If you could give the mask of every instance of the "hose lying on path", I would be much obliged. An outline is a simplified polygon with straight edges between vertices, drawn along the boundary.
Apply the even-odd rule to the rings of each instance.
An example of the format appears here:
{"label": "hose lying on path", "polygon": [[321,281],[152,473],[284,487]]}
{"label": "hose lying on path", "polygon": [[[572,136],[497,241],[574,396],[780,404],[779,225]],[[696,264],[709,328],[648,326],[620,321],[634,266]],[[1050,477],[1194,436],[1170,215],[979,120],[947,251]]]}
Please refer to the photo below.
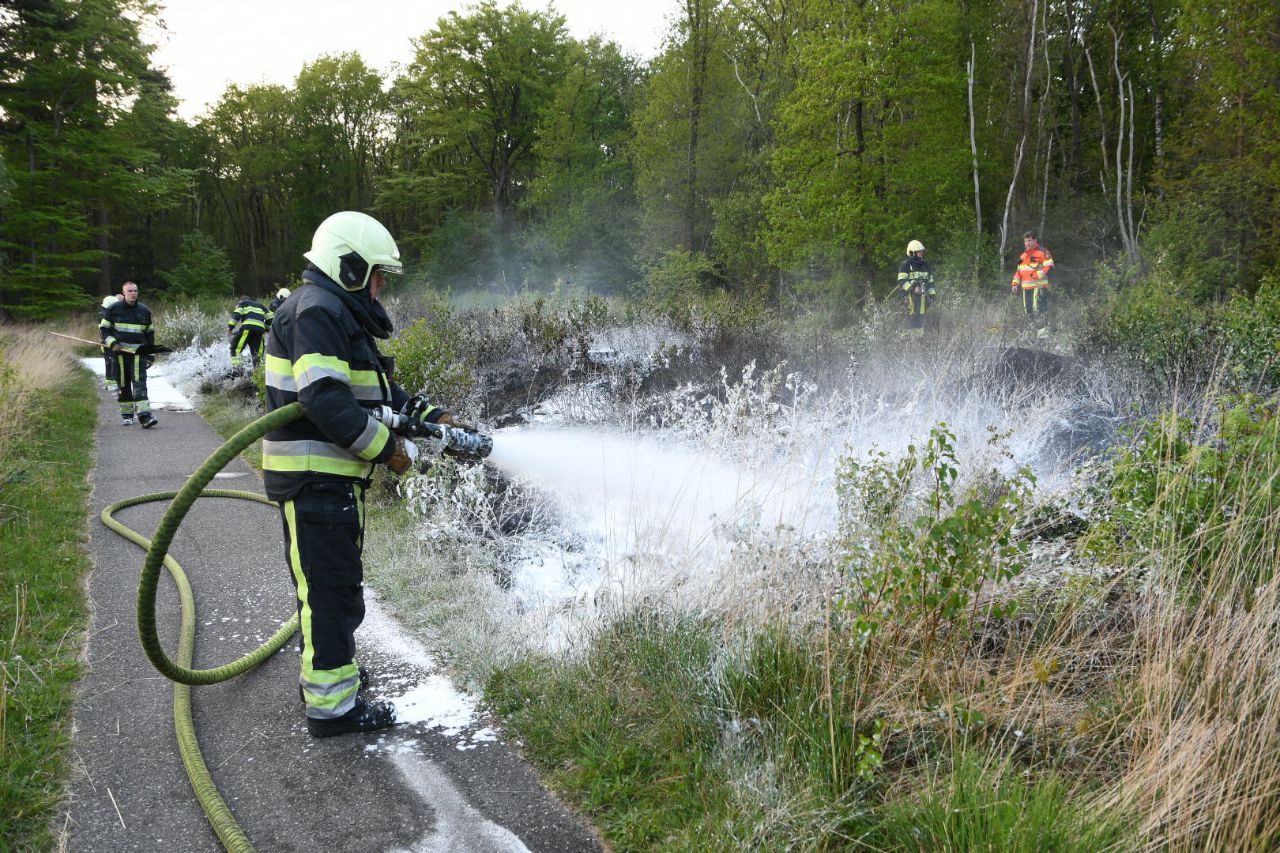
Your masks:
{"label": "hose lying on path", "polygon": [[[203,670],[192,669],[195,628],[195,604],[191,588],[179,564],[167,552],[179,525],[198,497],[240,498],[273,506],[277,504],[254,492],[203,488],[215,475],[249,445],[267,433],[302,416],[302,406],[296,402],[266,414],[240,430],[213,453],[177,492],[159,492],[122,500],[104,508],[100,517],[105,526],[148,550],[141,572],[136,606],[139,635],[144,651],[157,670],[174,682],[174,720],[181,758],[197,797],[211,825],[225,849],[232,851],[253,851],[252,846],[218,792],[200,752],[192,718],[190,686],[224,682],[257,666],[285,645],[299,627],[296,613],[262,645],[234,662]],[[157,636],[155,602],[161,565],[167,568],[178,589],[182,614],[179,644],[176,661],[167,656]],[[128,506],[173,499],[151,540],[115,520],[113,513]]]}

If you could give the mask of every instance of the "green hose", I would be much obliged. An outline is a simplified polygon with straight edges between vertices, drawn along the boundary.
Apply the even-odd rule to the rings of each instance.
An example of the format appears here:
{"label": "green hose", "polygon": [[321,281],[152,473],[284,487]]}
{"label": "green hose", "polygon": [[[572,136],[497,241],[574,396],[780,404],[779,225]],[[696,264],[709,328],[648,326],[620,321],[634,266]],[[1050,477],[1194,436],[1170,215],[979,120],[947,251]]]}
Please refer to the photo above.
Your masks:
{"label": "green hose", "polygon": [[[204,490],[204,486],[239,453],[263,435],[302,416],[301,404],[293,403],[257,419],[230,438],[202,464],[179,491],[153,493],[123,500],[105,507],[100,518],[107,527],[148,550],[140,578],[137,600],[137,617],[140,641],[150,661],[162,674],[174,681],[174,720],[181,758],[197,797],[211,825],[224,847],[231,851],[250,851],[254,849],[218,792],[200,752],[191,713],[190,686],[219,683],[254,668],[282,647],[298,629],[298,618],[295,613],[268,641],[236,661],[206,670],[192,670],[195,629],[195,604],[191,588],[179,564],[167,553],[171,540],[194,501],[201,496],[246,499],[276,507],[275,503],[254,492],[230,490]],[[180,595],[182,615],[177,661],[167,657],[157,636],[155,603],[161,565],[169,570]],[[143,503],[173,499],[151,540],[113,519],[114,511]]]}

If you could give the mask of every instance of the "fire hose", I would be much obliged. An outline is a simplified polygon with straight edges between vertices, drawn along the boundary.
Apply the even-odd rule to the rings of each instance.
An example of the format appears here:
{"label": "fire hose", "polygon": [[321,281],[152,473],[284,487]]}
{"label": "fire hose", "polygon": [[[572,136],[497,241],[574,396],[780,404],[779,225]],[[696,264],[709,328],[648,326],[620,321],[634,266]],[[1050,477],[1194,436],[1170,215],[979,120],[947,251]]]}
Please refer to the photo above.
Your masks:
{"label": "fire hose", "polygon": [[[276,503],[255,492],[204,488],[212,478],[243,450],[262,436],[303,416],[302,404],[294,402],[258,418],[227,440],[195,471],[180,490],[147,494],[116,502],[102,509],[100,517],[106,527],[147,550],[139,581],[136,610],[139,638],[148,659],[159,672],[174,682],[174,721],[180,756],[197,798],[219,840],[228,851],[250,851],[254,849],[217,790],[199,748],[192,716],[190,686],[220,683],[253,669],[285,645],[299,628],[296,612],[264,643],[238,660],[208,669],[192,669],[196,618],[194,596],[184,572],[168,551],[175,533],[197,498],[210,497],[249,500],[275,507]],[[373,415],[394,431],[408,437],[426,437],[440,452],[476,459],[488,456],[493,446],[491,437],[463,428],[422,422],[381,406]],[[160,567],[166,567],[178,590],[181,606],[181,627],[176,660],[168,656],[158,639],[155,609]],[[171,499],[152,539],[148,539],[115,519],[113,513],[130,506]]]}

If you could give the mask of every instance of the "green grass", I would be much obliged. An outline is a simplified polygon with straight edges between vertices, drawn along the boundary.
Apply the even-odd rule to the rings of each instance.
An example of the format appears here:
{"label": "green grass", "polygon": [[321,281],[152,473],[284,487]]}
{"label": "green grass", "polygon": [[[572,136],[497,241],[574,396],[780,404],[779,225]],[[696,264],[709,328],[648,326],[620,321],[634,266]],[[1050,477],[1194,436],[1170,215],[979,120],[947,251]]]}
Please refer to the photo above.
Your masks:
{"label": "green grass", "polygon": [[[201,396],[198,405],[199,413],[225,441],[263,414],[242,398],[231,394],[206,394]],[[261,470],[261,442],[254,442],[240,453],[241,457],[256,470]]]}
{"label": "green grass", "polygon": [[689,840],[690,828],[716,825],[728,806],[730,791],[713,758],[719,731],[708,693],[713,638],[704,626],[690,621],[674,622],[660,617],[634,616],[613,625],[598,639],[586,660],[574,664],[531,659],[496,673],[485,697],[505,720],[508,729],[519,736],[550,782],[595,821],[616,850],[708,849]]}
{"label": "green grass", "polygon": [[988,768],[971,755],[960,754],[953,772],[922,798],[893,804],[883,809],[885,819],[875,845],[881,849],[899,851],[1001,851],[1005,853],[1096,853],[1100,851],[1133,849],[1134,840],[1125,830],[1122,817],[1081,808],[1081,799],[1060,776],[1051,774],[1030,780],[1022,775],[1016,765],[1004,764]]}
{"label": "green grass", "polygon": [[97,414],[97,397],[94,380],[81,370],[65,385],[40,398],[47,402],[28,414],[33,427],[18,439],[0,487],[0,649],[0,757],[0,850],[46,850],[55,846],[54,820],[61,800],[70,736],[69,722],[76,680],[82,671],[79,656],[87,620],[83,581],[91,565],[85,544],[88,492],[87,475],[94,458],[91,450]]}

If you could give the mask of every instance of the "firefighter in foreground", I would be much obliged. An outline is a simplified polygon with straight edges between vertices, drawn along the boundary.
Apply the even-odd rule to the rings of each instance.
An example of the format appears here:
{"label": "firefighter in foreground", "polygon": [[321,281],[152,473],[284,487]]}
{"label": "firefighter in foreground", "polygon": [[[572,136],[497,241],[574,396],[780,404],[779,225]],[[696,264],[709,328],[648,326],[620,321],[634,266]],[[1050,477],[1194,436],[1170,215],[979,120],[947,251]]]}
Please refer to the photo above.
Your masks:
{"label": "firefighter in foreground", "polygon": [[407,393],[392,380],[389,361],[381,358],[374,339],[388,339],[393,327],[378,297],[387,275],[402,273],[398,250],[390,233],[374,217],[350,210],[329,216],[314,233],[302,286],[283,305],[273,319],[267,347],[265,376],[269,411],[299,400],[306,416],[266,435],[261,458],[267,495],[281,505],[287,557],[295,587],[301,630],[301,687],[309,732],[316,738],[381,729],[395,724],[395,707],[360,695],[366,679],[355,661],[354,633],[364,616],[362,553],[366,491],[375,465],[385,464],[398,474],[410,470],[418,452],[412,441],[391,432],[389,418],[425,423],[446,436],[454,422],[447,412]]}
{"label": "firefighter in foreground", "polygon": [[898,286],[905,296],[908,313],[907,320],[907,328],[912,335],[923,335],[926,321],[926,313],[936,299],[936,291],[934,279],[930,269],[924,258],[925,247],[919,240],[911,240],[907,247],[907,256],[900,266],[898,274]]}
{"label": "firefighter in foreground", "polygon": [[100,335],[103,344],[115,359],[115,378],[117,386],[117,395],[123,426],[133,426],[135,415],[144,429],[154,427],[158,422],[151,412],[147,393],[146,372],[152,361],[152,356],[136,354],[141,345],[155,345],[151,310],[138,300],[138,285],[133,282],[125,282],[121,291],[122,298],[104,309],[100,324]]}
{"label": "firefighter in foreground", "polygon": [[243,364],[243,354],[246,349],[250,352],[253,365],[259,363],[262,358],[264,337],[268,327],[268,309],[259,302],[247,296],[243,296],[232,310],[228,323],[228,336],[231,356],[230,360],[233,371],[239,371]]}
{"label": "firefighter in foreground", "polygon": [[1016,295],[1021,292],[1024,309],[1029,320],[1036,329],[1038,337],[1045,338],[1049,334],[1046,318],[1049,306],[1049,272],[1054,268],[1054,261],[1048,250],[1039,245],[1037,233],[1028,230],[1024,235],[1024,249],[1011,282],[1011,292]]}

